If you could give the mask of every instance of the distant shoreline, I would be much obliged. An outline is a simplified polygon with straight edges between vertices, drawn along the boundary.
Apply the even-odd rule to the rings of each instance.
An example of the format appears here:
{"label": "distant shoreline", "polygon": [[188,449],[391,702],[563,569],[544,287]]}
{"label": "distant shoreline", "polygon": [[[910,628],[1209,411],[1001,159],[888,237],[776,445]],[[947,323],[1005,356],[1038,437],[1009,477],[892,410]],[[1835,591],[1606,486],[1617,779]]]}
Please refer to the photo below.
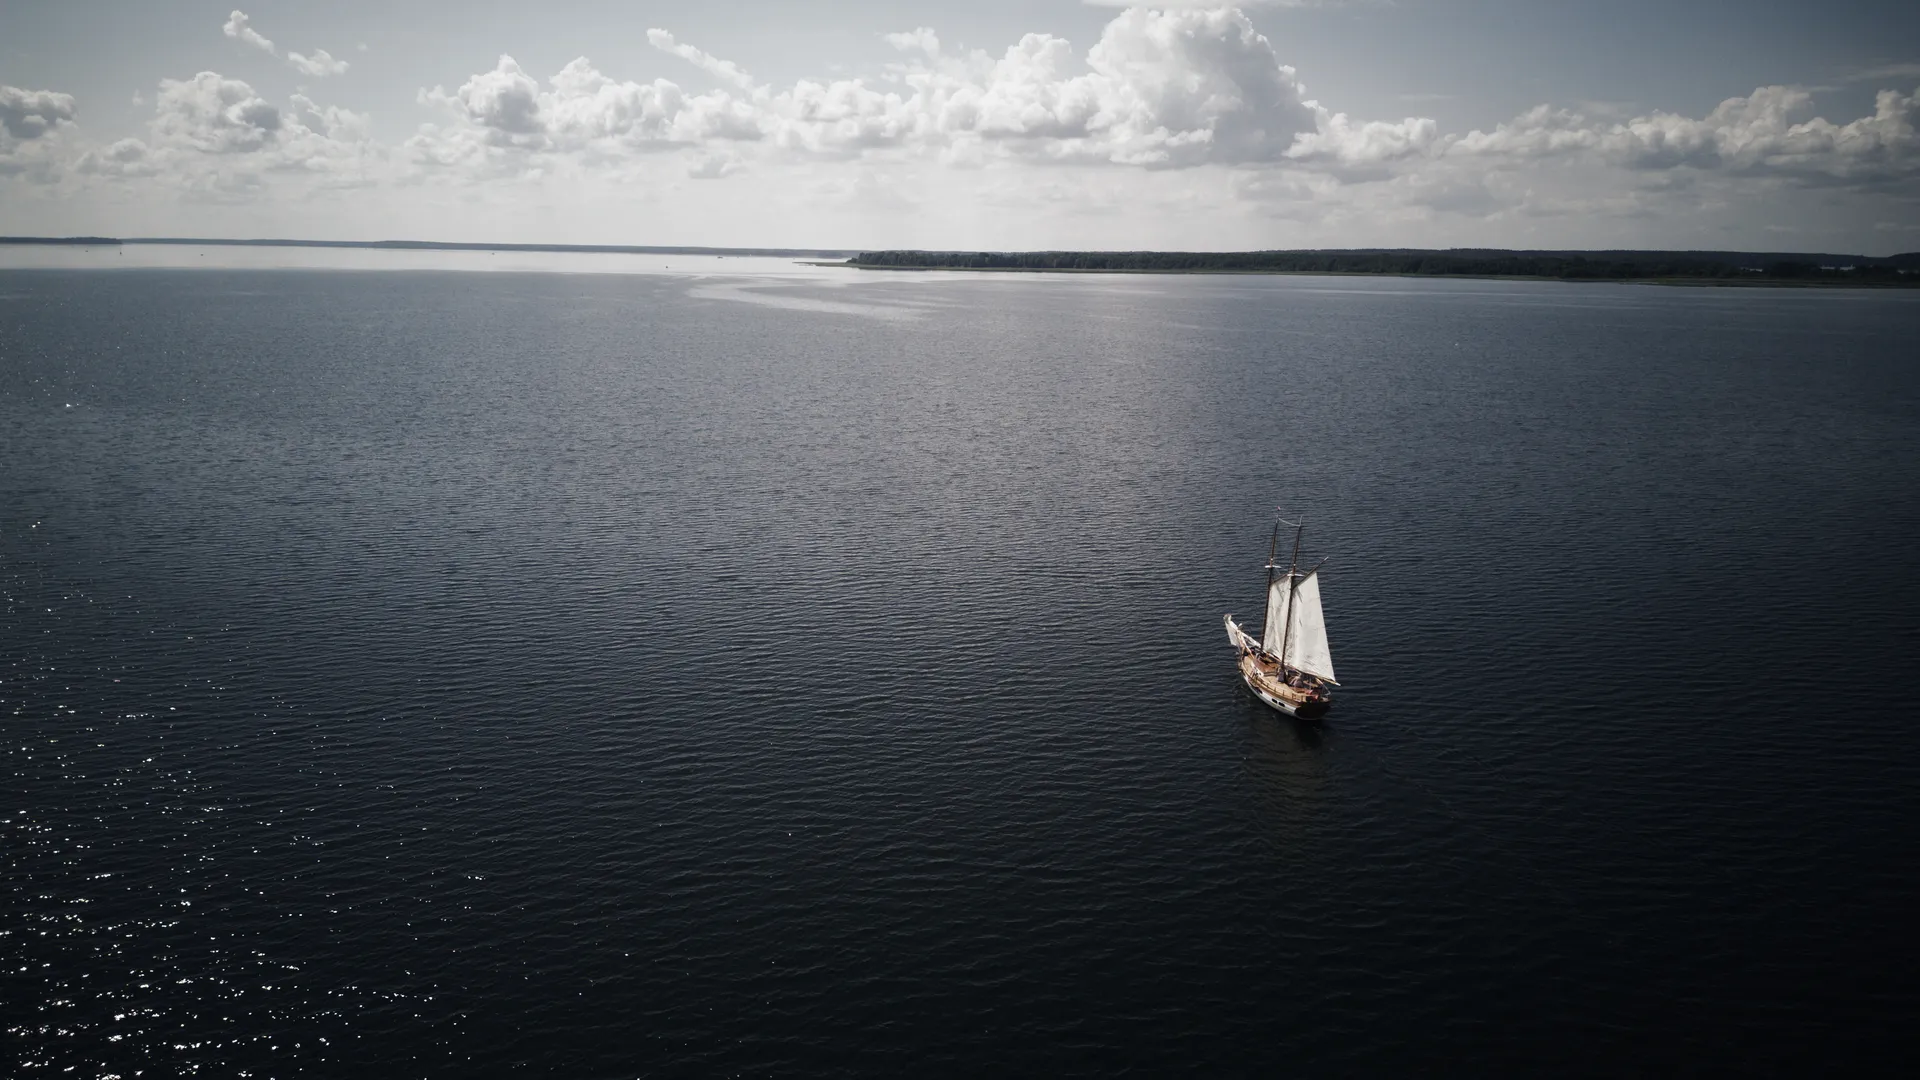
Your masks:
{"label": "distant shoreline", "polygon": [[903,250],[861,252],[846,264],[862,270],[1063,273],[1256,274],[1475,278],[1479,279],[1754,286],[1920,287],[1920,252],[1882,257],[1827,253],[1706,251],[1443,249],[1305,249],[1233,252],[1081,251],[991,252]]}
{"label": "distant shoreline", "polygon": [[107,246],[149,245],[439,251],[789,258],[814,266],[901,272],[930,271],[1004,273],[1272,275],[1534,280],[1735,287],[1920,288],[1920,252],[1878,257],[1838,253],[1634,250],[1390,249],[1311,249],[1223,252],[1129,251],[1054,251],[994,252],[805,248],[503,243],[390,240],[369,241],[256,238],[0,236],[0,245]]}
{"label": "distant shoreline", "polygon": [[947,273],[1103,275],[1276,276],[1435,279],[1506,281],[1539,281],[1572,284],[1646,284],[1712,288],[1920,288],[1919,274],[1896,280],[1794,279],[1756,277],[1752,279],[1701,277],[1563,277],[1535,274],[1429,273],[1385,271],[1243,269],[1158,269],[920,266],[883,266],[835,261],[811,261],[807,265],[902,273],[928,272]]}

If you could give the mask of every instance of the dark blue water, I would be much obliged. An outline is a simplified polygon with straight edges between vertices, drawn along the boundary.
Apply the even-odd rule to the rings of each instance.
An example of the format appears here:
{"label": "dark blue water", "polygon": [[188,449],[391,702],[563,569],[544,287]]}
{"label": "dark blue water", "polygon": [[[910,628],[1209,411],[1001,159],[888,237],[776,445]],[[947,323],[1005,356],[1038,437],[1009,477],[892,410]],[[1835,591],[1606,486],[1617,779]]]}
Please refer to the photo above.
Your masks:
{"label": "dark blue water", "polygon": [[[1511,1067],[1678,1072],[1841,1064],[1894,1045],[1920,1000],[1901,946],[1920,879],[1920,725],[1915,725],[1920,451],[1920,295],[1303,278],[859,278],[853,285],[610,275],[143,270],[0,272],[0,747],[5,1035],[14,1074],[521,1076],[1444,1071]],[[1275,504],[1305,515],[1343,689],[1323,726],[1302,726],[1255,703],[1237,680],[1220,614],[1256,619]]]}

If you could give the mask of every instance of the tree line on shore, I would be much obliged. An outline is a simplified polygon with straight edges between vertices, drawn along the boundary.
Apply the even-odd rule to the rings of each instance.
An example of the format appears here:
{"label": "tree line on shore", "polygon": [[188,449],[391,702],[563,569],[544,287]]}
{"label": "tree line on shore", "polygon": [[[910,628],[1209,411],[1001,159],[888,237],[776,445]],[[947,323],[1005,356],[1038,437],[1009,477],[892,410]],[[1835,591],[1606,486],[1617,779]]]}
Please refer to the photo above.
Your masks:
{"label": "tree line on shore", "polygon": [[1594,252],[1556,251],[1360,249],[1228,252],[1082,251],[976,252],[903,250],[864,252],[848,261],[853,266],[899,269],[957,269],[1110,272],[1251,272],[1550,278],[1572,280],[1616,280],[1684,278],[1726,280],[1856,280],[1920,286],[1920,254],[1884,258],[1784,253],[1614,251]]}

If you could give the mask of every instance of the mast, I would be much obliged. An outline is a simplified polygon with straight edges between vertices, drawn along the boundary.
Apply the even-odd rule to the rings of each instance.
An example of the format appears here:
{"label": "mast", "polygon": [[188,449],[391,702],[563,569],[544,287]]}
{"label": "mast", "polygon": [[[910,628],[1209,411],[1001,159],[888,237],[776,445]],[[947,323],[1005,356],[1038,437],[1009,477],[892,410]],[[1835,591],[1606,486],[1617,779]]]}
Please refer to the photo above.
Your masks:
{"label": "mast", "polygon": [[[1279,521],[1277,517],[1270,543],[1269,559],[1266,567],[1268,571],[1266,589],[1262,594],[1263,612],[1268,605],[1267,599],[1271,591],[1275,567],[1274,561],[1277,550],[1277,537],[1279,525]],[[1266,633],[1265,621],[1263,617],[1263,628],[1262,639],[1264,640]]]}
{"label": "mast", "polygon": [[[1293,593],[1297,588],[1297,574],[1298,556],[1304,529],[1304,523],[1296,525],[1296,537],[1290,562],[1288,577],[1289,590],[1288,607],[1289,618],[1283,629],[1283,639],[1279,659],[1283,676],[1287,665],[1286,656],[1292,621],[1292,607],[1294,599]],[[1271,584],[1271,571],[1270,569],[1269,588]]]}

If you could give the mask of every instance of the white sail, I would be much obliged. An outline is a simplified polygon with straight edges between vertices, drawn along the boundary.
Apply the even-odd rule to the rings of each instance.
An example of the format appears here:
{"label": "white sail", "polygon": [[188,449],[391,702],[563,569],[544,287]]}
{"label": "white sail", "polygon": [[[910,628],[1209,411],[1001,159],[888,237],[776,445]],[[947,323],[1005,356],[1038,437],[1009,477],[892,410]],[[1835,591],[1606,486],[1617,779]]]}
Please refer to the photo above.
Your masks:
{"label": "white sail", "polygon": [[[1283,663],[1331,682],[1337,681],[1333,669],[1320,598],[1316,573],[1309,573],[1299,581],[1293,590],[1293,600],[1289,614],[1290,624]],[[1270,631],[1267,636],[1270,640],[1276,636]]]}
{"label": "white sail", "polygon": [[1275,579],[1269,589],[1261,646],[1267,652],[1276,657],[1280,655],[1284,628],[1286,627],[1288,615],[1289,579],[1285,575]]}

